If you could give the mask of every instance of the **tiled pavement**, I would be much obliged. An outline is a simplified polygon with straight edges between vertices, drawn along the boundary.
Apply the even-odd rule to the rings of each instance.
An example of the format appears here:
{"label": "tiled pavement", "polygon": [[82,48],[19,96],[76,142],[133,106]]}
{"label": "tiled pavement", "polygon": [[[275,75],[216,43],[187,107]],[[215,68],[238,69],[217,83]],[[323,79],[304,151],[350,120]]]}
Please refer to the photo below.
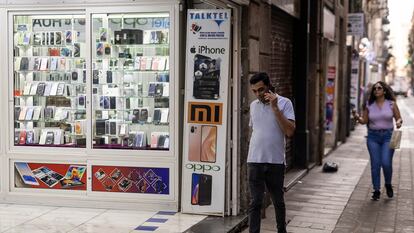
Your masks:
{"label": "tiled pavement", "polygon": [[159,232],[168,233],[183,232],[190,227],[205,218],[205,216],[180,214],[181,213],[165,212],[137,211],[78,208],[57,207],[47,206],[15,205],[16,204],[0,204],[0,232],[15,233],[61,233],[65,232],[88,233],[120,233]]}

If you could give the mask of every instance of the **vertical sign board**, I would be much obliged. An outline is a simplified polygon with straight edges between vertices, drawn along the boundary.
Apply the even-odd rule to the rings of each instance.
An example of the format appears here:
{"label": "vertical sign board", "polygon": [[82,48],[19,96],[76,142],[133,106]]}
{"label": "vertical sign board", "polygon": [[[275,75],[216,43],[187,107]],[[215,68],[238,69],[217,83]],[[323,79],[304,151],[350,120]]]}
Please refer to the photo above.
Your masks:
{"label": "vertical sign board", "polygon": [[348,16],[348,22],[347,31],[347,35],[356,36],[361,36],[362,38],[364,31],[364,13],[349,13]]}
{"label": "vertical sign board", "polygon": [[333,129],[333,125],[334,105],[335,83],[336,71],[336,67],[334,66],[328,66],[327,78],[326,89],[326,108],[325,125],[325,129],[326,131],[330,131]]}
{"label": "vertical sign board", "polygon": [[230,10],[217,9],[209,10],[192,10],[188,10],[187,22],[186,67],[185,116],[183,141],[184,145],[183,154],[182,211],[186,213],[194,213],[218,215],[224,215],[225,197],[225,177],[227,126],[227,112],[229,72],[230,24],[231,14]]}
{"label": "vertical sign board", "polygon": [[359,59],[357,56],[356,58],[352,58],[351,65],[351,75],[350,94],[350,103],[351,109],[356,109],[354,110],[359,111],[358,106],[359,106],[358,103],[359,83]]}

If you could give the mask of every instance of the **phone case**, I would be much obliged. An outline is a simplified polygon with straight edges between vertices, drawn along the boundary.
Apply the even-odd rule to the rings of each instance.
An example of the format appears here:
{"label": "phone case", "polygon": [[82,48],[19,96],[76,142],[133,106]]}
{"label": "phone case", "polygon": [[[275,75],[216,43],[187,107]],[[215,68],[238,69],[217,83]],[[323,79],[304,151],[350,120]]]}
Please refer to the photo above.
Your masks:
{"label": "phone case", "polygon": [[96,55],[98,56],[102,56],[104,52],[104,47],[103,43],[97,43],[96,48]]}
{"label": "phone case", "polygon": [[22,57],[20,61],[20,65],[19,69],[23,71],[27,71],[29,67],[29,58],[25,57]]}
{"label": "phone case", "polygon": [[110,101],[108,96],[101,96],[100,99],[100,105],[101,109],[108,109],[110,108],[110,104],[109,101]]}
{"label": "phone case", "polygon": [[32,120],[39,120],[40,118],[42,107],[35,107],[34,109],[33,116]]}
{"label": "phone case", "polygon": [[61,96],[64,95],[65,85],[64,83],[59,83],[57,89],[56,95],[57,95]]}
{"label": "phone case", "polygon": [[148,118],[148,110],[146,109],[141,109],[140,112],[139,118],[139,122],[142,123],[147,122]]}
{"label": "phone case", "polygon": [[93,84],[99,84],[99,71],[97,70],[93,70],[93,78],[92,76],[93,80]]}
{"label": "phone case", "polygon": [[132,113],[133,114],[132,119],[132,123],[139,123],[140,114],[140,110],[138,109],[134,109]]}
{"label": "phone case", "polygon": [[71,73],[71,77],[72,81],[77,81],[78,79],[78,72],[74,71]]}
{"label": "phone case", "polygon": [[201,160],[201,126],[199,125],[190,125],[189,142],[189,149],[188,160],[191,161],[200,162]]}
{"label": "phone case", "polygon": [[19,116],[21,111],[21,107],[17,107],[19,106],[15,107],[14,114],[14,119],[17,120],[19,119]]}
{"label": "phone case", "polygon": [[34,108],[32,107],[28,107],[26,113],[25,120],[32,120],[33,116]]}
{"label": "phone case", "polygon": [[85,98],[87,97],[83,96],[78,96],[78,107],[85,108]]}
{"label": "phone case", "polygon": [[200,206],[205,205],[211,205],[212,191],[212,175],[200,174],[199,187],[199,196],[198,203]]}
{"label": "phone case", "polygon": [[109,109],[116,109],[116,97],[112,96],[110,97],[109,98]]}
{"label": "phone case", "polygon": [[165,139],[166,139],[165,135],[160,135],[158,139],[157,146],[159,148],[164,148]]}
{"label": "phone case", "polygon": [[152,133],[151,136],[151,148],[157,148],[158,139],[159,135],[155,133]]}
{"label": "phone case", "polygon": [[155,124],[159,124],[161,119],[161,110],[159,109],[154,109],[153,122]]}
{"label": "phone case", "polygon": [[47,131],[45,144],[48,145],[49,145],[53,144],[54,140],[54,133],[52,132],[48,132]]}
{"label": "phone case", "polygon": [[19,144],[20,138],[19,139],[20,135],[20,131],[15,131],[14,134],[14,143],[15,145]]}
{"label": "phone case", "polygon": [[25,130],[21,130],[23,131],[20,131],[19,138],[19,144],[23,145],[26,144],[26,140],[27,132]]}
{"label": "phone case", "polygon": [[25,120],[26,115],[28,107],[22,107],[20,112],[19,115],[18,120]]}
{"label": "phone case", "polygon": [[208,162],[215,163],[216,161],[216,155],[217,135],[217,128],[218,127],[214,126],[203,125],[201,129],[202,133],[201,152],[201,162]]}
{"label": "phone case", "polygon": [[112,71],[109,71],[109,69],[106,73],[106,82],[108,83],[112,83],[113,82],[112,75]]}
{"label": "phone case", "polygon": [[74,57],[80,57],[80,44],[78,43],[74,43],[74,55],[73,53]]}
{"label": "phone case", "polygon": [[150,83],[149,86],[148,92],[148,96],[153,96],[151,97],[155,96],[156,84],[154,83]]}
{"label": "phone case", "polygon": [[56,37],[56,45],[61,45],[62,43],[62,32],[57,32],[55,33]]}
{"label": "phone case", "polygon": [[162,83],[157,83],[155,89],[155,94],[153,94],[157,97],[159,97],[163,96],[163,92],[164,86]]}
{"label": "phone case", "polygon": [[95,122],[95,131],[97,136],[104,135],[105,135],[105,120],[99,119],[98,118]]}
{"label": "phone case", "polygon": [[55,35],[54,37],[55,33],[54,32],[50,32],[50,45],[54,45],[55,43]]}
{"label": "phone case", "polygon": [[54,117],[54,111],[53,107],[46,107],[44,111],[44,117],[47,119],[53,119]]}
{"label": "phone case", "polygon": [[72,43],[72,31],[65,31],[65,39],[66,37],[65,41],[67,45],[71,45]]}
{"label": "phone case", "polygon": [[105,44],[105,46],[104,51],[105,55],[110,55],[111,53],[111,49],[110,44]]}
{"label": "phone case", "polygon": [[36,95],[37,94],[39,96],[43,96],[44,94],[45,89],[46,85],[46,83],[40,82],[37,87]]}
{"label": "phone case", "polygon": [[34,140],[35,142],[34,138],[35,134],[34,136],[34,131],[27,131],[26,138],[26,144],[34,144]]}
{"label": "phone case", "polygon": [[36,95],[37,93],[38,83],[32,83],[30,91],[30,95]]}

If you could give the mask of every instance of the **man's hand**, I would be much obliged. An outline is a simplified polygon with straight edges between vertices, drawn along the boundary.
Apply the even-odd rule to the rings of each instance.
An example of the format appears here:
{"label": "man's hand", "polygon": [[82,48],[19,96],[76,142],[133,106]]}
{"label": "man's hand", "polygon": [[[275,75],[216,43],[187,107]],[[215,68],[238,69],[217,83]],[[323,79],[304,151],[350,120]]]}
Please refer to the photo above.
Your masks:
{"label": "man's hand", "polygon": [[278,101],[278,95],[269,90],[269,92],[264,94],[264,99],[269,102],[272,106],[273,109],[278,110],[279,110],[278,107],[277,103]]}

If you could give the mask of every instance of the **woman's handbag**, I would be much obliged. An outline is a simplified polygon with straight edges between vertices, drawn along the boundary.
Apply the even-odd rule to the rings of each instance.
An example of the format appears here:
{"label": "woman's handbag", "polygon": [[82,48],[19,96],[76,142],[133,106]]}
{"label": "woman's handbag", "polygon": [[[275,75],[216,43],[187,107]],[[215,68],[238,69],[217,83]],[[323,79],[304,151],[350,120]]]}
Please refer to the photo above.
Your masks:
{"label": "woman's handbag", "polygon": [[392,134],[389,146],[392,149],[399,149],[400,147],[402,132],[401,130],[394,130]]}

